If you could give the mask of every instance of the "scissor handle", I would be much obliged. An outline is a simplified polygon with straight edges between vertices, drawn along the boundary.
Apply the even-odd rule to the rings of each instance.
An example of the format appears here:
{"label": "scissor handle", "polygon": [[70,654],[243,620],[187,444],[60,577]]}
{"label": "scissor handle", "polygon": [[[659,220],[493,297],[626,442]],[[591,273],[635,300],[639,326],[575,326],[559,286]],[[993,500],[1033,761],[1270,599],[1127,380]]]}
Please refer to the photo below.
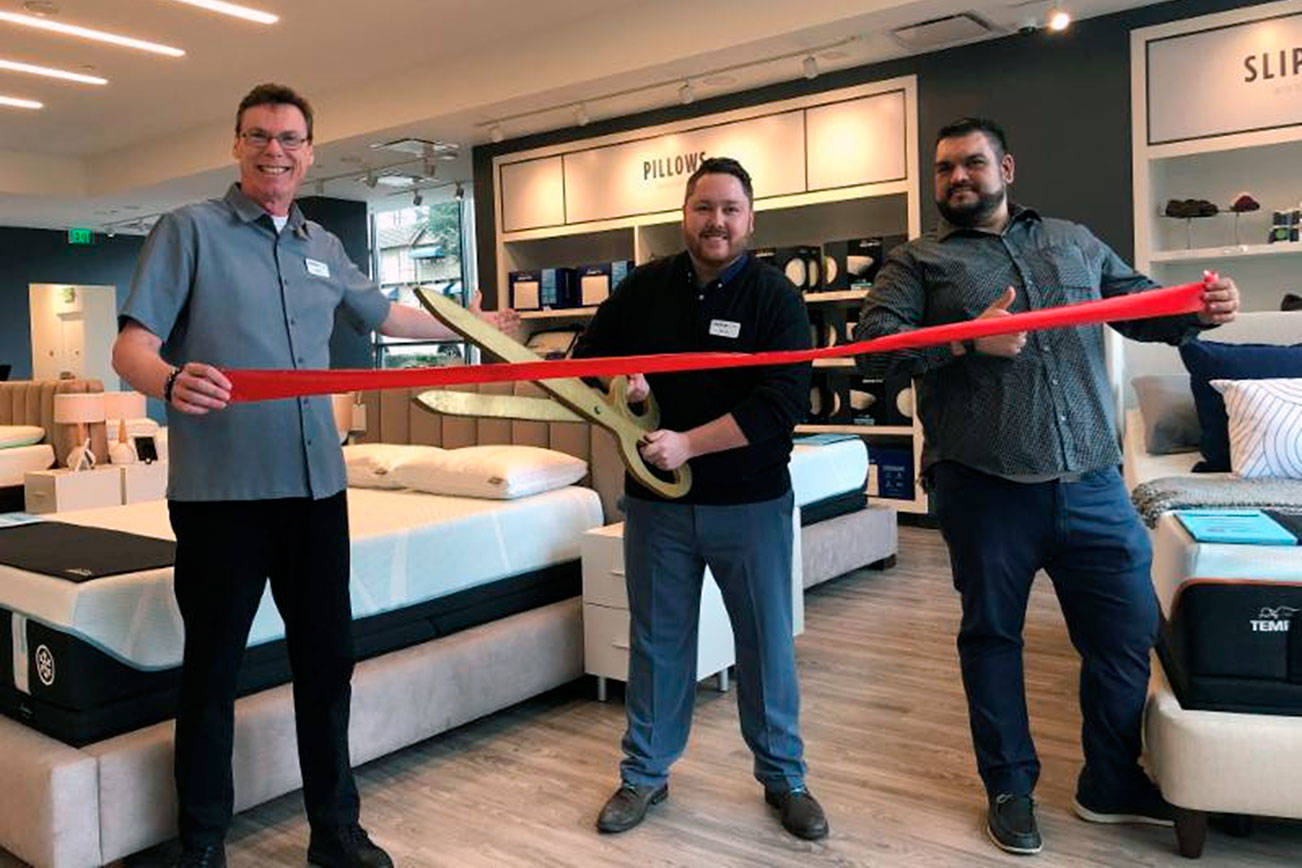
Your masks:
{"label": "scissor handle", "polygon": [[672,472],[672,480],[666,480],[657,475],[642,457],[638,447],[645,433],[658,429],[660,420],[660,411],[653,395],[648,395],[645,412],[639,414],[632,411],[627,400],[628,380],[627,376],[617,376],[611,380],[606,402],[616,413],[615,418],[607,419],[603,426],[615,435],[627,469],[638,482],[662,496],[673,499],[681,498],[690,490],[692,479],[690,466],[685,463]]}

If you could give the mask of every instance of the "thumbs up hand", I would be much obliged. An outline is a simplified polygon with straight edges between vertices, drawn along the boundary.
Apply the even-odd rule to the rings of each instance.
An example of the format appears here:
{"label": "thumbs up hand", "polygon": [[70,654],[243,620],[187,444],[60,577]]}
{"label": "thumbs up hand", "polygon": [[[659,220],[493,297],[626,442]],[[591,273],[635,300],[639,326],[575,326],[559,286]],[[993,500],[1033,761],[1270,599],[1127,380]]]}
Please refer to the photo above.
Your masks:
{"label": "thumbs up hand", "polygon": [[[976,339],[974,343],[975,349],[978,353],[1009,358],[1016,357],[1024,347],[1027,339],[1026,332],[1017,332],[1010,334],[984,337]],[[1016,289],[1010,285],[1001,296],[976,318],[980,319],[1010,316],[1010,308],[1016,297]]]}

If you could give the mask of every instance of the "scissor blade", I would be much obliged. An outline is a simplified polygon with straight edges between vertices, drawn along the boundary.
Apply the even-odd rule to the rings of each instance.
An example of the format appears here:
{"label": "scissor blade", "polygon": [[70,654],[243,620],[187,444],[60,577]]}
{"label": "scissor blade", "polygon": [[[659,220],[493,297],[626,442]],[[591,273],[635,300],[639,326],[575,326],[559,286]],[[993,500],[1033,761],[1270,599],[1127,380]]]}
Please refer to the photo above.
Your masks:
{"label": "scissor blade", "polygon": [[532,421],[561,422],[583,422],[583,418],[555,401],[548,398],[441,390],[431,390],[420,394],[416,399],[424,407],[434,412],[449,415],[497,418]]}

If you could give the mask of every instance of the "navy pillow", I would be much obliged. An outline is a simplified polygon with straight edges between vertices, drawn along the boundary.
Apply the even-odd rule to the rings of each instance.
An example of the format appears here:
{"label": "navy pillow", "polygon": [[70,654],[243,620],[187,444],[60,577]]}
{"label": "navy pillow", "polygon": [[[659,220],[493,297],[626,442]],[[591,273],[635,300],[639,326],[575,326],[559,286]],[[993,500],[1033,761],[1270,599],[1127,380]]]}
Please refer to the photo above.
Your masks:
{"label": "navy pillow", "polygon": [[1302,377],[1302,345],[1231,344],[1202,340],[1192,340],[1181,345],[1179,349],[1182,360],[1191,377],[1191,386],[1201,429],[1200,447],[1204,460],[1193,468],[1195,472],[1231,471],[1227,415],[1223,398],[1208,382],[1214,379],[1237,380]]}

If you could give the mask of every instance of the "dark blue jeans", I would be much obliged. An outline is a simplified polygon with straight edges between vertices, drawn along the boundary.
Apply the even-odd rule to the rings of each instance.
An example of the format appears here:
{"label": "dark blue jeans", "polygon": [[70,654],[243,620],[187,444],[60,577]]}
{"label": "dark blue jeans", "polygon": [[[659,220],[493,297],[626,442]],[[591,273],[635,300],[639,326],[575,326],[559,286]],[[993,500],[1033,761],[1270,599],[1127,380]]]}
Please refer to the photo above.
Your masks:
{"label": "dark blue jeans", "polygon": [[695,505],[625,498],[625,568],[631,619],[629,672],[626,693],[627,729],[623,739],[622,780],[638,785],[658,786],[666,781],[673,762],[682,754],[688,740],[696,688],[698,622],[704,569],[708,565],[721,593],[734,635],[739,714],[743,738],[754,755],[754,776],[770,790],[783,791],[804,786],[803,744],[798,730],[799,694],[792,628],[793,497],[790,492],[771,501],[731,505]]}
{"label": "dark blue jeans", "polygon": [[963,612],[958,647],[978,768],[989,794],[1031,794],[1041,769],[1030,734],[1025,697],[1022,634],[1031,583],[1038,569],[1045,569],[1054,585],[1072,642],[1082,658],[1079,693],[1085,766],[1079,785],[1082,791],[1101,797],[1124,794],[1136,785],[1141,744],[1141,722],[1149,676],[1149,657],[1160,619],[1150,576],[1151,544],[1115,467],[1092,472],[1075,482],[1015,483],[949,461],[934,467],[936,513],[950,553],[954,585],[961,595]]}

